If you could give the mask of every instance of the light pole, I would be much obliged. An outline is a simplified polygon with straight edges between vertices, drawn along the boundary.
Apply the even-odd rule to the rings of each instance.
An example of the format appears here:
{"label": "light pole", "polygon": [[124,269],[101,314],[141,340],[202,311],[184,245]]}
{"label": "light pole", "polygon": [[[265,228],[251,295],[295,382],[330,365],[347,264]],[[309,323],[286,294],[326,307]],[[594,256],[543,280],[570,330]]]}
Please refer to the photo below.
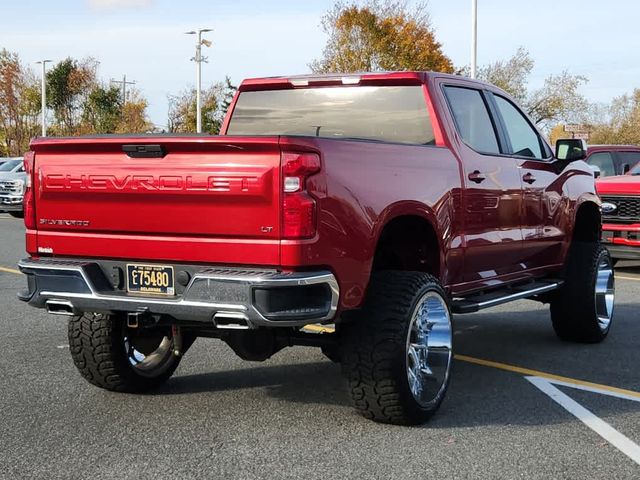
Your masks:
{"label": "light pole", "polygon": [[472,79],[476,79],[477,61],[477,0],[472,0],[471,30],[471,62],[470,75]]}
{"label": "light pole", "polygon": [[53,61],[47,59],[47,60],[38,61],[36,64],[42,64],[41,94],[41,114],[42,132],[42,136],[45,137],[46,135],[46,67],[46,63],[49,63]]}
{"label": "light pole", "polygon": [[202,45],[211,46],[210,42],[202,39],[202,33],[213,31],[210,29],[199,29],[195,31],[184,32],[190,35],[197,35],[196,48],[196,53],[193,59],[196,63],[196,133],[202,133],[201,104],[201,63],[207,61],[205,57],[202,56],[201,51]]}

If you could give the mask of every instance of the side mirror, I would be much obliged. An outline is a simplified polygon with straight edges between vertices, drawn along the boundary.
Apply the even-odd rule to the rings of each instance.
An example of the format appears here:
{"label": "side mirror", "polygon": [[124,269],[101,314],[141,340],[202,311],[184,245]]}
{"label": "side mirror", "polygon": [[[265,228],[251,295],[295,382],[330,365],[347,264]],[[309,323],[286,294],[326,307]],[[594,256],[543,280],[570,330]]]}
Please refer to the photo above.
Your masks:
{"label": "side mirror", "polygon": [[559,160],[564,160],[569,162],[586,159],[587,154],[587,143],[582,139],[559,139],[556,143],[556,158]]}
{"label": "side mirror", "polygon": [[599,167],[595,165],[589,165],[589,168],[592,170],[594,178],[598,179],[601,175],[601,171]]}
{"label": "side mirror", "polygon": [[630,165],[626,163],[622,165],[622,174],[625,175],[630,171]]}

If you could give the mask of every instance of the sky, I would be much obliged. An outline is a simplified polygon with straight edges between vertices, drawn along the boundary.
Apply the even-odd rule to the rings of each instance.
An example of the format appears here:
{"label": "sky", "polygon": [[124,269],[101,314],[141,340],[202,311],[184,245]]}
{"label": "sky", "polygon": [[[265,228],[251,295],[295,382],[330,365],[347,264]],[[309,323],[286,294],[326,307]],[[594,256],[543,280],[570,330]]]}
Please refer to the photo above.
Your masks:
{"label": "sky", "polygon": [[[309,62],[320,56],[327,38],[320,27],[321,17],[334,4],[334,0],[208,0],[0,0],[3,21],[0,30],[0,47],[17,52],[25,63],[38,67],[33,63],[42,58],[58,61],[70,56],[76,58],[91,56],[100,61],[98,76],[107,82],[110,78],[133,80],[149,101],[149,117],[160,128],[167,124],[168,96],[195,85],[194,37],[183,33],[198,28],[213,28],[206,36],[214,45],[203,50],[209,61],[202,68],[203,87],[228,75],[236,85],[242,78],[307,73]],[[640,0],[478,0],[478,65],[509,58],[520,45],[528,50],[535,62],[530,86],[540,86],[546,77],[564,70],[585,76],[590,80],[581,90],[591,102],[607,102],[640,86]],[[428,7],[437,38],[456,66],[468,65],[470,61],[470,22],[471,0],[429,0]]]}

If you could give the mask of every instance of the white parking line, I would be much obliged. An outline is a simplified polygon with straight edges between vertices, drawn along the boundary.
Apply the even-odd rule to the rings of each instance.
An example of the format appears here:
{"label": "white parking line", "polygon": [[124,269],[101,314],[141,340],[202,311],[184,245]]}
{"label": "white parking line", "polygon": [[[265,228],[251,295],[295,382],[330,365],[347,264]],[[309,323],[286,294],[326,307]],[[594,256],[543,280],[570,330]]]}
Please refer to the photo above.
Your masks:
{"label": "white parking line", "polygon": [[[627,456],[640,466],[640,446],[598,417],[555,387],[550,380],[539,377],[526,376],[526,379],[544,393],[608,442]],[[589,391],[595,391],[597,390],[578,385],[573,385],[566,382],[561,382],[562,385]],[[604,390],[596,393],[610,395],[612,393]],[[627,397],[628,400],[636,401],[640,401],[639,399],[632,397]],[[612,395],[621,398],[623,398],[619,395]]]}

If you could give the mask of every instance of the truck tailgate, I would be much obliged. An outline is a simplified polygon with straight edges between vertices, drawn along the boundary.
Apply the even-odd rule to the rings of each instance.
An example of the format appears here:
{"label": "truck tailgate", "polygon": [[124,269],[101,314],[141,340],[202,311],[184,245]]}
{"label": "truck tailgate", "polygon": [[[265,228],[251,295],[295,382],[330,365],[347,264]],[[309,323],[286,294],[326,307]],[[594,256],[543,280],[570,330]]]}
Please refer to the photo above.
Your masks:
{"label": "truck tailgate", "polygon": [[[214,251],[217,238],[221,249],[225,240],[246,241],[276,241],[280,234],[280,150],[277,137],[247,138],[194,136],[190,137],[104,137],[36,140],[32,145],[35,155],[34,193],[39,247],[49,248],[45,243],[54,243],[59,234],[65,237],[64,250],[73,249],[73,238],[113,241],[113,250],[108,244],[98,245],[94,241],[93,252],[115,257],[125,254],[123,241],[129,239],[128,248],[134,251],[139,244],[138,257],[178,258],[182,256],[157,251],[156,247],[143,256],[145,238],[175,239],[182,245],[197,243],[198,237]],[[76,251],[64,254],[83,255],[77,243]]]}

